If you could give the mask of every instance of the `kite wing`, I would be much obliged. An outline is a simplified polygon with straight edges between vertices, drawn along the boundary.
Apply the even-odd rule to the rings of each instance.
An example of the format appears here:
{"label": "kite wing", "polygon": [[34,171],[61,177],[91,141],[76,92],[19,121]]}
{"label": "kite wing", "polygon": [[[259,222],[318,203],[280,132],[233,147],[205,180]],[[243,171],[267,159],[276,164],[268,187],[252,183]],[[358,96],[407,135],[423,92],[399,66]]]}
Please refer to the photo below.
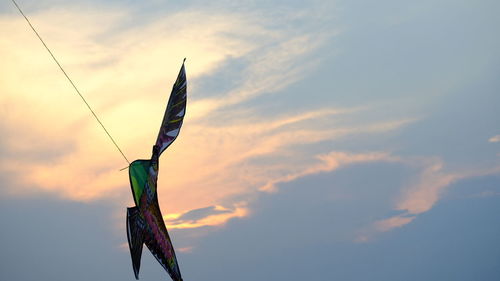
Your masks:
{"label": "kite wing", "polygon": [[150,227],[146,228],[144,235],[144,242],[149,250],[174,281],[182,281],[182,278],[172,243],[165,225],[158,204],[156,197],[156,203],[151,205],[145,213],[146,220],[150,220]]}
{"label": "kite wing", "polygon": [[144,234],[145,224],[140,215],[140,212],[136,206],[131,208],[127,208],[127,218],[126,222],[127,232],[127,236],[132,262],[135,278],[138,279],[139,272],[141,260],[142,251],[143,247],[143,238]]}
{"label": "kite wing", "polygon": [[159,154],[161,154],[177,137],[181,128],[186,109],[187,95],[186,89],[187,85],[184,63],[182,65],[176,81],[174,84],[167,106],[164,116],[157,139],[156,145],[159,149]]}

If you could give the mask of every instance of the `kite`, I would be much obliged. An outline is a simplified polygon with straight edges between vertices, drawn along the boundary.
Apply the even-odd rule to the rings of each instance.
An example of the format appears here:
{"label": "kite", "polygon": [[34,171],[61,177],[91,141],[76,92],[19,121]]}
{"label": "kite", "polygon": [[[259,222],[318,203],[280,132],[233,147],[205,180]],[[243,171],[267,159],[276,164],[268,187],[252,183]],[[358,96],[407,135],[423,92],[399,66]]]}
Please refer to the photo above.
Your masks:
{"label": "kite", "polygon": [[118,150],[129,165],[129,177],[135,206],[127,208],[127,217],[126,222],[127,236],[135,278],[138,279],[143,245],[144,243],[174,281],[183,281],[172,243],[167,230],[159,207],[157,191],[157,185],[159,158],[161,154],[177,137],[181,128],[186,109],[187,95],[186,88],[187,84],[184,64],[184,60],[168,101],[167,106],[157,139],[153,149],[151,159],[147,160],[136,160],[130,163],[125,155],[73,82],[35,28],[16,2],[12,0],[14,4],[70,83]]}
{"label": "kite", "polygon": [[159,158],[162,152],[175,140],[179,133],[185,113],[187,98],[186,88],[187,84],[185,70],[183,62],[179,73],[172,90],[156,142],[153,147],[151,159],[147,160],[136,160],[131,163],[129,167],[129,176],[132,192],[136,206],[127,208],[127,219],[126,221],[128,242],[135,276],[138,280],[143,243],[144,243],[154,256],[174,281],[182,281],[181,275],[173,246],[166,227],[159,207],[157,191],[157,183],[159,163]]}

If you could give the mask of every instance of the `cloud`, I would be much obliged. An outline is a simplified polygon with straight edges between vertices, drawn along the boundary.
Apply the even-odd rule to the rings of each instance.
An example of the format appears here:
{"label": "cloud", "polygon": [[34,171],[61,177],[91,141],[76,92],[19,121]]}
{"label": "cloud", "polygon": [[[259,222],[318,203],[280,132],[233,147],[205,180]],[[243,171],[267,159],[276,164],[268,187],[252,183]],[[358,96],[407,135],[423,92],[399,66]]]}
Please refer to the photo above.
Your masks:
{"label": "cloud", "polygon": [[244,203],[236,204],[233,208],[229,209],[222,206],[211,206],[188,211],[184,213],[176,214],[169,214],[163,217],[169,229],[179,229],[221,225],[233,218],[240,218],[246,216],[248,213],[248,209],[246,208]]}
{"label": "cloud", "polygon": [[417,216],[430,210],[435,206],[442,197],[445,192],[453,183],[470,178],[474,178],[499,173],[500,167],[462,170],[460,171],[445,171],[444,164],[439,158],[400,158],[402,164],[407,165],[420,167],[420,171],[417,178],[414,182],[402,187],[401,192],[396,201],[394,208],[400,214],[376,221],[355,239],[359,242],[366,242],[379,232],[386,232],[403,226],[413,221]]}
{"label": "cloud", "polygon": [[[288,165],[279,165],[279,169],[275,166],[266,166],[261,164],[252,172],[247,165],[240,171],[238,165],[230,166],[225,169],[231,171],[228,176],[221,179],[227,183],[220,182],[221,185],[212,185],[223,189],[217,190],[213,192],[226,192],[231,186],[227,182],[237,180],[239,188],[242,188],[239,195],[244,195],[244,199],[235,203],[230,203],[236,200],[241,200],[241,196],[234,196],[239,194],[229,193],[221,198],[225,204],[231,205],[229,208],[222,205],[212,206],[191,210],[183,213],[169,214],[165,217],[167,225],[171,228],[196,228],[200,227],[222,225],[231,219],[244,217],[250,215],[252,211],[250,204],[262,192],[268,193],[270,192],[274,193],[278,191],[278,185],[294,181],[300,178],[317,174],[331,172],[339,168],[355,164],[375,162],[398,162],[399,158],[395,157],[383,152],[353,153],[334,151],[329,153],[317,155],[312,164],[299,166],[296,159]],[[275,169],[272,173],[264,175],[256,173],[266,169],[270,170]],[[233,175],[250,171],[252,174],[245,176],[239,176],[234,179]],[[245,183],[251,177],[253,181]],[[237,198],[228,200],[225,198],[233,198]],[[296,168],[298,167],[302,168],[302,170]],[[201,179],[207,179],[202,176]],[[212,195],[212,199],[216,196]]]}
{"label": "cloud", "polygon": [[283,176],[279,178],[270,181],[260,188],[261,191],[273,192],[277,191],[276,184],[290,182],[302,177],[316,174],[324,172],[330,172],[342,166],[352,164],[379,161],[392,161],[397,160],[386,153],[380,152],[375,152],[360,154],[354,154],[350,153],[333,151],[327,154],[316,156],[320,161],[320,163],[309,167],[301,171]]}
{"label": "cloud", "polygon": [[500,172],[500,167],[485,168],[479,169],[473,169],[457,171],[446,171],[444,168],[444,163],[438,159],[430,159],[426,161],[422,161],[423,169],[416,183],[409,186],[403,193],[396,206],[396,209],[404,211],[411,215],[416,215],[430,210],[434,204],[438,201],[446,188],[452,184],[460,180],[494,174]]}
{"label": "cloud", "polygon": [[423,170],[418,181],[406,190],[398,203],[396,208],[399,210],[404,210],[411,214],[419,214],[428,211],[438,200],[443,190],[453,182],[463,177],[457,174],[443,172],[443,163],[437,159],[434,163],[429,163]]}
{"label": "cloud", "polygon": [[171,221],[192,221],[201,219],[211,215],[230,213],[230,211],[220,206],[208,206],[210,207],[198,208],[200,209],[191,210],[176,217],[176,219],[172,219]]}
{"label": "cloud", "polygon": [[[326,32],[319,28],[322,19],[310,21],[297,28],[282,23],[292,17],[296,22],[312,17],[306,10],[297,16],[267,17],[252,12],[220,10],[207,12],[194,9],[182,10],[167,16],[132,25],[126,24],[133,13],[129,10],[103,6],[88,13],[81,13],[74,7],[41,10],[30,15],[32,21],[130,159],[148,157],[162,116],[170,82],[174,80],[182,58],[187,57],[190,96],[186,118],[180,137],[162,157],[158,188],[167,224],[174,228],[189,228],[223,224],[232,218],[246,216],[251,213],[246,204],[260,191],[275,189],[278,184],[354,163],[372,161],[389,161],[391,157],[383,153],[307,152],[302,146],[358,135],[381,134],[396,130],[418,119],[412,118],[381,120],[369,117],[378,109],[364,105],[344,108],[327,105],[317,108],[308,108],[262,114],[262,109],[246,105],[253,99],[280,91],[303,78],[303,74],[320,63],[310,56],[335,34],[335,30]],[[117,172],[124,166],[123,161],[43,49],[18,16],[4,15],[0,17],[0,50],[7,55],[0,71],[2,96],[0,100],[5,109],[5,127],[9,132],[4,139],[7,149],[0,161],[0,173],[16,175],[16,188],[8,191],[14,195],[44,191],[65,199],[84,201],[107,199],[130,201],[127,172]],[[202,81],[210,79],[223,67],[226,72],[237,71],[237,79],[228,86],[205,89],[215,93],[207,98]],[[339,119],[357,115],[358,123],[342,124]],[[240,67],[234,71],[228,61],[237,61]]]}
{"label": "cloud", "polygon": [[219,226],[225,224],[229,220],[235,218],[239,218],[247,216],[249,211],[245,203],[235,204],[234,208],[229,209],[219,205],[217,206],[211,206],[188,211],[184,213],[176,214],[169,214],[163,217],[169,229],[179,229],[194,228],[210,226]]}
{"label": "cloud", "polygon": [[[140,148],[144,139],[153,140],[158,124],[148,120],[159,120],[164,108],[156,106],[159,100],[165,100],[166,92],[163,85],[166,77],[175,77],[177,69],[165,65],[179,65],[184,56],[188,57],[188,70],[192,88],[196,89],[197,77],[208,75],[211,71],[228,58],[241,58],[252,62],[245,70],[245,77],[250,77],[242,82],[238,90],[231,91],[231,97],[223,98],[233,104],[243,100],[252,95],[261,94],[261,90],[281,78],[293,83],[288,71],[281,71],[280,78],[273,78],[270,72],[256,73],[274,63],[274,70],[296,62],[302,53],[314,49],[306,47],[296,50],[300,44],[295,35],[266,28],[264,19],[255,16],[251,17],[225,11],[210,13],[194,10],[182,11],[152,22],[129,28],[120,27],[131,13],[125,9],[112,9],[106,6],[90,13],[81,13],[77,7],[68,7],[38,11],[30,16],[42,35],[118,141],[129,155],[143,155],[149,148]],[[19,151],[31,149],[31,155],[38,155],[43,148],[36,149],[41,137],[52,144],[52,149],[58,151],[62,146],[53,140],[65,142],[71,150],[46,159],[51,165],[27,163],[24,158],[5,159],[5,163],[19,162],[30,176],[25,179],[27,185],[31,183],[48,190],[59,190],[64,197],[85,200],[101,197],[107,193],[120,187],[118,179],[123,175],[114,175],[121,160],[114,158],[114,151],[89,115],[32,33],[26,29],[26,23],[17,15],[4,15],[0,18],[2,50],[9,58],[2,63],[2,103],[6,109],[6,121],[11,130],[7,140],[11,154],[19,155]],[[208,113],[199,106],[207,101],[193,98],[190,105],[190,118],[202,117]],[[137,95],[141,92],[156,93],[152,95]],[[267,49],[269,54],[260,54],[259,50]],[[93,178],[97,175],[102,184],[96,183]],[[222,101],[217,101],[217,107],[221,106]],[[23,110],[27,105],[31,110]],[[264,76],[267,80],[259,82]],[[273,92],[277,87],[268,89]],[[279,53],[272,57],[273,52]]]}
{"label": "cloud", "polygon": [[182,248],[178,248],[177,251],[183,253],[191,253],[193,251],[193,247],[180,247]]}
{"label": "cloud", "polygon": [[[178,194],[177,198],[165,197],[161,203],[169,206],[182,205],[186,206],[191,202],[196,202],[200,205],[220,205],[231,209],[234,201],[239,202],[242,195],[248,196],[249,201],[258,191],[274,189],[277,184],[324,171],[330,171],[342,165],[358,162],[379,160],[389,158],[386,154],[378,152],[362,154],[335,152],[337,153],[315,155],[303,150],[299,146],[360,134],[378,134],[399,128],[406,122],[360,125],[359,127],[328,129],[321,126],[317,128],[307,128],[301,124],[309,124],[319,118],[336,118],[331,113],[317,114],[306,113],[294,115],[248,124],[241,123],[225,126],[187,126],[184,133],[188,136],[184,142],[177,144],[180,149],[168,157],[162,165],[170,167],[166,174],[160,175],[160,186],[172,186],[169,190],[170,194]],[[169,174],[178,176],[169,178]],[[167,177],[166,181],[161,177]]]}
{"label": "cloud", "polygon": [[499,142],[500,142],[500,135],[496,135],[492,137],[491,137],[488,141],[492,143]]}
{"label": "cloud", "polygon": [[396,216],[390,217],[390,218],[375,222],[375,226],[378,231],[383,232],[389,231],[395,228],[401,227],[409,223],[415,219],[415,217],[402,216],[398,215],[400,216]]}

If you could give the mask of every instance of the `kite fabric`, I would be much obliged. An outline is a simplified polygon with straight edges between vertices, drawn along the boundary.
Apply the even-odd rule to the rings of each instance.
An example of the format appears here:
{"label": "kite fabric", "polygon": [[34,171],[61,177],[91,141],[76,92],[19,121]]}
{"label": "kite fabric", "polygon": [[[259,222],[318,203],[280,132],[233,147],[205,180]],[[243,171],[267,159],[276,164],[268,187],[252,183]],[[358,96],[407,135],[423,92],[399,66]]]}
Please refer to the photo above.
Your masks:
{"label": "kite fabric", "polygon": [[185,70],[183,62],[177,78],[174,84],[155,145],[153,146],[152,157],[148,160],[136,160],[131,163],[129,167],[129,176],[132,192],[136,206],[127,209],[127,218],[126,222],[127,230],[127,235],[133,268],[136,279],[138,280],[143,243],[167,272],[174,281],[183,281],[181,275],[173,246],[163,219],[158,202],[157,187],[157,183],[160,154],[175,140],[179,133],[185,113],[187,98],[186,88],[187,84]]}

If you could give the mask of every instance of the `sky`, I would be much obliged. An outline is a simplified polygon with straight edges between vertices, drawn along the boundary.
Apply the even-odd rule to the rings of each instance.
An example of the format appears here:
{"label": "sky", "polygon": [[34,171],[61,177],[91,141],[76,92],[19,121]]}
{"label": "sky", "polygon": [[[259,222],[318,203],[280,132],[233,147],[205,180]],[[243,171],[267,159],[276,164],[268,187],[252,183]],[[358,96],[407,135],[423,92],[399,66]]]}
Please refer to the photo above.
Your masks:
{"label": "sky", "polygon": [[[27,16],[130,160],[149,158],[170,91],[183,59],[187,57],[188,105],[181,134],[161,157],[158,187],[159,202],[185,280],[347,280],[500,280],[500,113],[500,49],[498,1],[397,1],[393,0],[307,1],[167,1],[17,0]],[[127,165],[10,0],[0,3],[0,209],[0,280],[134,280],[125,229],[126,208],[134,205],[126,170],[119,170]],[[147,250],[143,252],[140,280],[170,280],[167,274]]]}

